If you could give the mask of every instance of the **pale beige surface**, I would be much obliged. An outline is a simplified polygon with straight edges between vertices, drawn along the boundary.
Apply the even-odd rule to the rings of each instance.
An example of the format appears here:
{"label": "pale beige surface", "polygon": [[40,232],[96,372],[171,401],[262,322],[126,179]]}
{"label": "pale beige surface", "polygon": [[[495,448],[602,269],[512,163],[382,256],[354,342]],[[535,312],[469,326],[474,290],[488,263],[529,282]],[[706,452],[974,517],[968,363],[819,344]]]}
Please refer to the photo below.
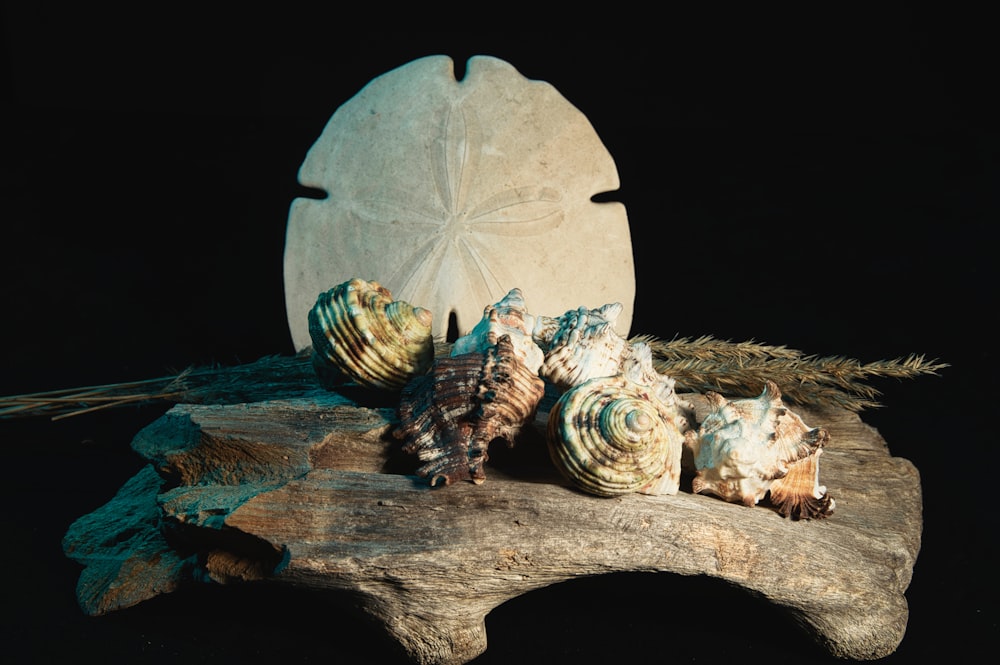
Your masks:
{"label": "pale beige surface", "polygon": [[636,282],[626,208],[620,203],[593,203],[593,195],[619,189],[616,164],[586,117],[548,83],[526,79],[507,62],[487,56],[471,57],[464,80],[456,82],[451,57],[423,57],[376,78],[335,112],[300,168],[299,181],[329,194],[324,200],[298,198],[291,204],[286,237],[284,276],[289,327],[296,350],[308,347],[307,313],[319,293],[354,277],[377,281],[392,291],[393,297],[432,310],[434,336],[447,335],[449,315],[455,312],[460,334],[467,334],[482,316],[483,308],[498,301],[512,288],[521,288],[530,313],[556,317],[571,309],[621,302],[625,308],[616,324],[621,335],[629,333]]}

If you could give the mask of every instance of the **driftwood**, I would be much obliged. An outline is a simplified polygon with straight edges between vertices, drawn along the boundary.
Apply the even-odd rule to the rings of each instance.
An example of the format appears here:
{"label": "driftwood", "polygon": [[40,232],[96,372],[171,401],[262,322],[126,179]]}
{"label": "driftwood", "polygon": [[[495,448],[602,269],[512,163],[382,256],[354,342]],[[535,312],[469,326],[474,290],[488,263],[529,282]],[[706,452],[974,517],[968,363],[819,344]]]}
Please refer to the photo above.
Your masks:
{"label": "driftwood", "polygon": [[[783,518],[763,502],[753,509],[690,492],[690,478],[682,479],[680,494],[661,498],[635,494],[609,499],[581,494],[562,481],[548,460],[544,439],[545,407],[511,450],[495,450],[482,485],[463,483],[433,489],[412,473],[418,465],[390,435],[396,420],[395,402],[365,393],[304,388],[302,381],[293,388],[276,384],[261,401],[232,404],[179,404],[134,437],[133,448],[150,462],[106,505],[72,523],[63,541],[66,554],[83,565],[77,592],[83,611],[96,616],[172,591],[187,580],[209,578],[218,582],[266,580],[349,595],[420,663],[464,663],[486,649],[485,616],[496,606],[529,591],[573,578],[623,571],[661,572],[718,577],[786,609],[829,653],[843,658],[874,659],[893,653],[903,636],[908,616],[906,592],[921,541],[921,492],[918,472],[909,461],[891,456],[882,437],[855,414],[841,409],[797,409],[811,425],[824,425],[832,436],[821,462],[821,479],[838,502],[831,518],[798,522]],[[705,404],[700,395],[689,395],[702,415]]]}

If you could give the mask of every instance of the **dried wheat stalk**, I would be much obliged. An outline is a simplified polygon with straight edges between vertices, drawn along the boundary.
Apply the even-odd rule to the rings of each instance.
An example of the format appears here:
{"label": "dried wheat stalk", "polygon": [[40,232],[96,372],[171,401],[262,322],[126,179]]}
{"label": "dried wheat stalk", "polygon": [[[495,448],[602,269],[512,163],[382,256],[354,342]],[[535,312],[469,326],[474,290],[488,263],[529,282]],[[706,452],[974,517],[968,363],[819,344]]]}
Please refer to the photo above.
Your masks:
{"label": "dried wheat stalk", "polygon": [[754,396],[762,390],[765,380],[773,380],[781,387],[783,395],[791,403],[815,405],[829,404],[857,412],[881,406],[878,400],[881,392],[864,381],[881,378],[908,379],[923,375],[935,375],[949,365],[914,354],[891,360],[880,360],[867,363],[841,356],[815,356],[782,346],[772,346],[753,341],[733,342],[706,336],[695,338],[677,338],[668,341],[645,335],[631,339],[647,343],[652,351],[655,369],[676,379],[678,389],[696,392],[714,391],[730,396]]}
{"label": "dried wheat stalk", "polygon": [[[730,396],[756,396],[768,378],[777,382],[789,403],[820,405],[828,404],[854,411],[878,407],[881,392],[863,381],[873,378],[907,379],[929,374],[935,375],[948,365],[916,355],[867,363],[839,356],[822,357],[807,355],[797,350],[750,341],[732,342],[707,336],[666,340],[642,334],[630,339],[650,345],[656,370],[675,379],[678,390],[697,392],[715,391]],[[0,419],[49,415],[54,420],[116,407],[147,404],[162,401],[194,403],[222,403],[263,399],[279,388],[286,394],[301,394],[317,388],[308,350],[293,357],[269,356],[252,363],[228,367],[195,367],[161,378],[0,397]],[[440,341],[435,346],[436,355],[448,355],[451,345]]]}

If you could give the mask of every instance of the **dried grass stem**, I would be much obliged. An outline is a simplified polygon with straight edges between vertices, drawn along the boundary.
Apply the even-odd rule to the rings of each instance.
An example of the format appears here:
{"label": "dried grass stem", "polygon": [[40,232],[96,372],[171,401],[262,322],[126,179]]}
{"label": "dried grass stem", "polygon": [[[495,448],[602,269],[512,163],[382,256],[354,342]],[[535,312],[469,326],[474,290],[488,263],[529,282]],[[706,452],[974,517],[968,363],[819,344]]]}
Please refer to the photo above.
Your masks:
{"label": "dried grass stem", "polygon": [[[907,379],[935,373],[949,365],[917,355],[867,363],[841,356],[814,356],[783,346],[767,345],[755,341],[733,342],[707,336],[666,340],[640,334],[629,341],[647,343],[651,349],[656,370],[675,379],[678,391],[701,392],[714,391],[729,396],[756,396],[768,379],[777,382],[789,403],[836,406],[853,411],[879,407],[880,391],[864,381],[884,378]],[[198,403],[226,403],[264,399],[277,388],[288,394],[303,394],[318,388],[308,351],[293,357],[269,356],[252,363],[228,367],[192,367],[174,375],[152,379],[23,394],[0,398],[0,419],[46,415],[55,420],[111,408],[164,401]],[[442,343],[436,344],[436,354],[447,355],[451,345]]]}

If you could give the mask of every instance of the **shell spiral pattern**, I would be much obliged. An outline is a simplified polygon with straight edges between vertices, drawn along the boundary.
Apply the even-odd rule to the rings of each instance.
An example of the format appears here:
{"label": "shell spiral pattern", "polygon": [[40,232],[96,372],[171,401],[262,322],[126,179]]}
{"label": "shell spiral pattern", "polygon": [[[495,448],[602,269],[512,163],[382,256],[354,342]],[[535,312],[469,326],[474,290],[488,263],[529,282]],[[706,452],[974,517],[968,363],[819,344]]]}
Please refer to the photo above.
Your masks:
{"label": "shell spiral pattern", "polygon": [[354,278],[321,294],[308,314],[309,331],[313,346],[313,363],[320,378],[338,384],[352,381],[369,388],[394,391],[399,390],[414,377],[426,373],[434,360],[434,346],[431,331],[431,313],[425,309],[392,299],[391,293],[377,282]]}
{"label": "shell spiral pattern", "polygon": [[645,389],[620,376],[592,379],[563,393],[551,411],[548,422],[548,446],[553,463],[568,480],[579,489],[598,496],[613,496],[635,492],[651,494],[676,494],[678,490],[683,436],[672,415]]}

